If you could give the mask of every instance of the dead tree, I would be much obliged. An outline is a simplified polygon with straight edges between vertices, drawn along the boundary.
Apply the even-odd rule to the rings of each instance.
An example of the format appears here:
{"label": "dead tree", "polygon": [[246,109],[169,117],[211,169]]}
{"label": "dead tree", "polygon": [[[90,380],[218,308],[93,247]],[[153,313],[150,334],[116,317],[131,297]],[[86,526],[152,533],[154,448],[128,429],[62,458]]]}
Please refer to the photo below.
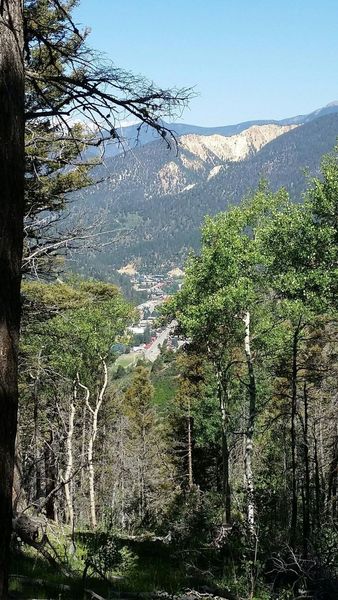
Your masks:
{"label": "dead tree", "polygon": [[105,360],[101,357],[101,362],[103,370],[103,379],[94,407],[90,402],[90,389],[79,381],[79,386],[85,390],[85,398],[86,406],[91,417],[90,431],[88,443],[87,454],[89,478],[90,519],[92,529],[95,529],[97,525],[96,511],[95,488],[94,452],[94,446],[98,431],[98,417],[100,409],[101,408],[108,381],[108,372]]}

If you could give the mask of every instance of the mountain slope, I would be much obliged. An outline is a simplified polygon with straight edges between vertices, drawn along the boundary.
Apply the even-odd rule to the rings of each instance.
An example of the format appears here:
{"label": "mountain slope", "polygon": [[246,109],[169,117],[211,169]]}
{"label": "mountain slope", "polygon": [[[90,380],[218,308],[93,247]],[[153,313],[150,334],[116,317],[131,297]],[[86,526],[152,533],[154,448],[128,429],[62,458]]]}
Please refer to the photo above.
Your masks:
{"label": "mountain slope", "polygon": [[206,136],[191,134],[179,138],[178,152],[173,149],[168,149],[163,140],[157,140],[127,154],[105,160],[105,166],[98,169],[96,175],[98,179],[109,177],[107,181],[99,185],[94,192],[95,198],[95,207],[105,204],[112,207],[120,204],[121,198],[124,205],[129,204],[136,206],[145,200],[170,194],[179,194],[214,176],[222,166],[226,166],[231,162],[243,160],[249,156],[254,154],[270,141],[296,127],[295,125],[266,125],[262,126],[254,126],[236,135],[226,137],[218,135]]}
{"label": "mountain slope", "polygon": [[[293,128],[277,129],[272,135],[272,129],[262,128],[246,130],[243,152],[236,155],[239,136],[219,140],[218,137],[197,139],[195,135],[182,138],[180,152],[178,156],[164,148],[160,142],[153,142],[125,157],[117,157],[106,162],[106,172],[111,173],[111,178],[85,193],[81,202],[76,203],[77,209],[87,213],[87,217],[90,221],[99,209],[105,222],[105,229],[124,228],[128,230],[119,236],[118,244],[108,246],[99,254],[86,257],[87,271],[98,276],[108,277],[112,270],[132,261],[149,271],[182,265],[190,247],[197,248],[199,243],[199,228],[204,216],[226,209],[230,204],[238,203],[242,198],[255,188],[262,177],[267,179],[274,190],[284,185],[296,201],[306,186],[305,167],[311,175],[318,174],[321,156],[334,147],[338,133],[338,114],[334,112]],[[257,137],[258,133],[266,132],[261,146]]]}

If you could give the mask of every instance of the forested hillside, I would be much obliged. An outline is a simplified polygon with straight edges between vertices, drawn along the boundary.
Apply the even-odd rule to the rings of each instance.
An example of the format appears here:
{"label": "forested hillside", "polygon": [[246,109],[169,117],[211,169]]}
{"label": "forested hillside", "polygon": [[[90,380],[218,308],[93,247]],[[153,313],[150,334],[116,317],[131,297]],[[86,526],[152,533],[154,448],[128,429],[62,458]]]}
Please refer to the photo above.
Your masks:
{"label": "forested hillside", "polygon": [[[310,175],[318,175],[321,156],[334,147],[338,133],[338,114],[334,113],[314,119],[285,133],[282,129],[277,138],[266,142],[258,151],[252,151],[240,161],[231,161],[204,149],[199,142],[196,152],[203,152],[203,159],[189,152],[189,136],[183,138],[177,156],[174,150],[168,150],[162,142],[153,142],[135,150],[125,156],[107,160],[105,166],[98,171],[97,176],[109,179],[83,193],[74,202],[73,209],[77,217],[80,210],[82,222],[93,222],[94,214],[100,223],[98,228],[111,232],[102,238],[106,242],[117,237],[118,242],[109,244],[99,253],[91,255],[86,251],[83,260],[78,257],[78,267],[83,273],[101,277],[112,277],[113,270],[133,261],[145,272],[152,272],[155,268],[168,270],[172,266],[182,266],[190,248],[197,249],[200,243],[199,228],[206,214],[212,215],[232,205],[236,205],[257,186],[260,179],[265,178],[274,190],[284,186],[296,202],[300,200]],[[163,186],[161,172],[169,178],[170,186]]]}

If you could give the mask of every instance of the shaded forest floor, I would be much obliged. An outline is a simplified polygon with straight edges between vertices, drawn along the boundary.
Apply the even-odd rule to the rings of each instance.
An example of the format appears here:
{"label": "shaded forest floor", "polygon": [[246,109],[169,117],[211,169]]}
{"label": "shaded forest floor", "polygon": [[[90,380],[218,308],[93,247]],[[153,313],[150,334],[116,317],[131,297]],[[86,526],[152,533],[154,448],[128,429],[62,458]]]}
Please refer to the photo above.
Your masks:
{"label": "shaded forest floor", "polygon": [[[10,598],[26,600],[195,600],[287,600],[293,599],[316,600],[335,600],[338,582],[333,580],[312,581],[312,590],[306,591],[306,581],[301,592],[296,584],[299,578],[284,577],[277,588],[262,572],[260,576],[247,567],[249,561],[231,565],[227,557],[215,549],[199,548],[180,548],[173,544],[147,540],[116,538],[123,549],[124,561],[101,576],[95,573],[95,568],[87,568],[85,577],[82,577],[87,558],[78,551],[86,542],[88,548],[95,548],[95,544],[100,538],[100,533],[85,532],[74,535],[77,546],[76,555],[69,556],[68,564],[63,560],[65,566],[71,567],[72,575],[64,576],[33,550],[25,547],[13,553],[10,571]],[[105,546],[102,555],[103,564],[109,553],[109,547]]]}
{"label": "shaded forest floor", "polygon": [[35,555],[28,550],[15,553],[12,558],[10,584],[11,597],[21,599],[45,599],[70,600],[90,597],[90,594],[85,594],[85,589],[91,590],[106,599],[117,598],[132,598],[142,594],[152,593],[156,591],[165,591],[171,595],[178,594],[188,587],[192,585],[192,580],[187,575],[177,559],[173,558],[167,548],[163,551],[149,542],[132,543],[135,563],[129,567],[124,575],[117,570],[115,576],[121,578],[114,580],[114,573],[112,573],[112,582],[105,581],[99,577],[89,575],[84,583],[81,575],[73,577],[67,577],[58,572],[42,557]]}

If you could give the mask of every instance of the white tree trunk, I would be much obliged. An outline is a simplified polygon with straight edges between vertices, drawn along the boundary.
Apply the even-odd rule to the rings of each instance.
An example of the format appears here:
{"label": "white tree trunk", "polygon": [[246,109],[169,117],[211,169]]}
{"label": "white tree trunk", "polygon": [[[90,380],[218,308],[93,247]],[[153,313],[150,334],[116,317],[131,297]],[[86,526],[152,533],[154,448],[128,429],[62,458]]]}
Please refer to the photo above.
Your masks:
{"label": "white tree trunk", "polygon": [[67,462],[65,473],[65,484],[64,486],[67,510],[67,520],[72,530],[74,526],[74,514],[73,501],[72,486],[73,464],[73,444],[74,422],[76,409],[78,375],[77,380],[74,384],[73,396],[70,404],[68,418],[68,428],[66,444]]}
{"label": "white tree trunk", "polygon": [[254,491],[254,481],[252,465],[253,445],[253,439],[256,411],[256,386],[251,348],[250,325],[250,313],[248,310],[244,315],[243,319],[245,327],[245,334],[244,343],[249,382],[248,386],[249,396],[249,412],[246,430],[245,446],[244,465],[246,486],[247,498],[247,516],[248,526],[251,533],[255,535],[255,514]]}
{"label": "white tree trunk", "polygon": [[[87,414],[87,407],[88,406],[84,405],[82,413],[82,429],[81,450],[81,465],[83,466],[85,464],[86,444],[86,440],[87,432],[86,428]],[[84,483],[85,479],[84,474],[84,469],[82,468],[81,469],[80,485],[81,493],[84,489]]]}
{"label": "white tree trunk", "polygon": [[192,449],[192,428],[191,407],[191,403],[189,398],[188,400],[188,415],[187,419],[188,449],[188,483],[189,489],[192,489],[193,485],[193,472]]}
{"label": "white tree trunk", "polygon": [[97,526],[95,491],[95,474],[93,458],[94,452],[94,446],[97,434],[98,422],[98,415],[102,404],[108,381],[108,374],[106,362],[102,358],[101,360],[103,371],[103,380],[94,409],[89,403],[90,393],[88,387],[80,383],[79,385],[86,391],[85,402],[91,416],[91,431],[88,443],[87,456],[88,462],[89,484],[90,519],[91,526],[94,530]]}

